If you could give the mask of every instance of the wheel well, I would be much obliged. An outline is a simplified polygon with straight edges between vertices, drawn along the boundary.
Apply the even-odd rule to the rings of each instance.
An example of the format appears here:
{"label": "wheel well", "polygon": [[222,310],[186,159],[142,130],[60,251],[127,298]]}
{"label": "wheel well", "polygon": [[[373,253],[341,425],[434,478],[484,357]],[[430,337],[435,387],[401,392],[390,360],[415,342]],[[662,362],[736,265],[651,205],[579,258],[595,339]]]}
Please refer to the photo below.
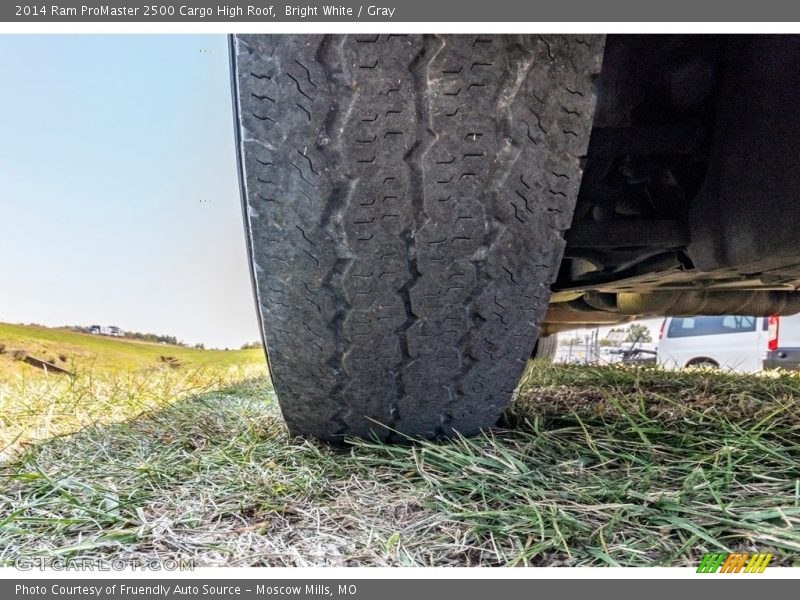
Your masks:
{"label": "wheel well", "polygon": [[720,366],[717,361],[709,357],[697,357],[693,358],[686,363],[686,367],[696,366],[703,364],[710,364],[716,367]]}

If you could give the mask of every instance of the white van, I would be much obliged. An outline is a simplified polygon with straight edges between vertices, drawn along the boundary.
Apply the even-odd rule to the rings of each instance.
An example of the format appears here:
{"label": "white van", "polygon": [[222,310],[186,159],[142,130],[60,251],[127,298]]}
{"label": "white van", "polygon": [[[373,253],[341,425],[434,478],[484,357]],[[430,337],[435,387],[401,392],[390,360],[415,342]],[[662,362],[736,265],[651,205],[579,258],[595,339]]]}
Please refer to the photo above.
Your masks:
{"label": "white van", "polygon": [[716,367],[743,372],[755,372],[765,369],[800,369],[800,315],[785,317],[728,316],[673,317],[665,319],[661,327],[658,349],[658,363],[667,368],[682,368],[692,366]]}

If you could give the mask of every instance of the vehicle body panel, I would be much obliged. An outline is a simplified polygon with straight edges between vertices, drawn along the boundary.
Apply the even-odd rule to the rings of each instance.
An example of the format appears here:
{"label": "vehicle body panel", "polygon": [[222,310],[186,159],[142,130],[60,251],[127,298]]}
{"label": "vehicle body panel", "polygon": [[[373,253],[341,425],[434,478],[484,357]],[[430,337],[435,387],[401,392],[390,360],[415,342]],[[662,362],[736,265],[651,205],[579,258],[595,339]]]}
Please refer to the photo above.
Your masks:
{"label": "vehicle body panel", "polygon": [[721,316],[675,317],[666,319],[662,338],[658,347],[658,363],[667,368],[684,368],[696,365],[709,364],[723,369],[741,372],[758,372],[765,368],[796,368],[800,363],[800,316],[779,317],[777,349],[769,351],[770,330],[768,317],[761,317],[725,315]]}

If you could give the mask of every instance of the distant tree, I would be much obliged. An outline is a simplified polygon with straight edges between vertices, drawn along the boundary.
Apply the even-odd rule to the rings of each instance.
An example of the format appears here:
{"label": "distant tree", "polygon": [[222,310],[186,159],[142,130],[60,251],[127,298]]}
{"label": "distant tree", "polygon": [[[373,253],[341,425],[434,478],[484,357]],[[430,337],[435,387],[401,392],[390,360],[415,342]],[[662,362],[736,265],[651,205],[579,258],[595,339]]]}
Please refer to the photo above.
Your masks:
{"label": "distant tree", "polygon": [[653,341],[652,336],[648,328],[644,325],[633,323],[626,328],[627,336],[625,340],[627,342],[649,343]]}
{"label": "distant tree", "polygon": [[124,337],[144,341],[181,346],[187,346],[183,341],[179,341],[175,336],[158,334],[125,331]]}
{"label": "distant tree", "polygon": [[249,342],[244,344],[239,348],[243,350],[252,349],[258,349],[262,348],[262,344],[263,343],[255,341],[257,342]]}
{"label": "distant tree", "polygon": [[202,343],[198,343],[194,345],[194,348],[200,350],[204,350],[205,348],[204,344]]}

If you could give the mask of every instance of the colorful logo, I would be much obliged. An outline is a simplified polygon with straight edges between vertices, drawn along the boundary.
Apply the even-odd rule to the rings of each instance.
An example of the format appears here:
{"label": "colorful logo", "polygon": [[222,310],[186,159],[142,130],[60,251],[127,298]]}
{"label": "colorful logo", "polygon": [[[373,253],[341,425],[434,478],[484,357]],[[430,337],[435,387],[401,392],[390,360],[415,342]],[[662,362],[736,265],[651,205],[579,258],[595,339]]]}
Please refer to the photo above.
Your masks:
{"label": "colorful logo", "polygon": [[773,556],[773,553],[758,553],[750,554],[746,552],[744,553],[707,553],[703,558],[696,572],[701,573],[763,573]]}

